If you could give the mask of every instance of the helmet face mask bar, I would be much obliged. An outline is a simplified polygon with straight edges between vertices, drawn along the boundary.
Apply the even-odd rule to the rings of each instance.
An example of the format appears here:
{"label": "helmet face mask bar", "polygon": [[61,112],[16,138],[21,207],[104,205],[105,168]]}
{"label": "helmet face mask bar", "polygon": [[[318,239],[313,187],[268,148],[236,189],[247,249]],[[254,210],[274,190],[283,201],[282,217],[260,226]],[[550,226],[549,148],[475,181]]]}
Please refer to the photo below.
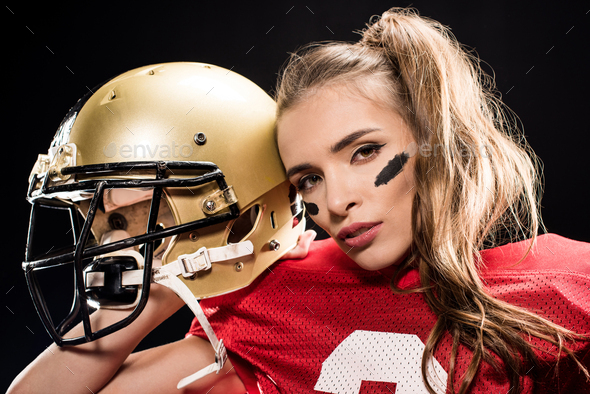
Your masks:
{"label": "helmet face mask bar", "polygon": [[[235,73],[215,66],[197,63],[170,63],[144,67],[124,73],[82,98],[70,111],[60,126],[47,155],[40,155],[31,175],[27,198],[32,204],[25,261],[22,265],[35,307],[48,333],[58,345],[75,345],[95,340],[124,328],[140,315],[148,300],[151,282],[163,284],[174,290],[195,311],[198,299],[227,293],[246,286],[295,245],[305,225],[301,200],[287,180],[274,143],[274,102],[256,85]],[[50,253],[36,253],[34,247],[42,227],[38,214],[46,208],[68,212],[75,245]],[[123,156],[125,146],[140,146],[146,140],[168,147],[184,142],[180,149],[182,160],[140,160]],[[48,302],[57,286],[53,278],[60,276],[72,281],[63,289],[72,299],[71,307],[56,319]],[[126,309],[129,315],[106,327],[93,327],[91,312],[96,308]],[[191,109],[183,116],[172,113],[178,105],[196,101],[203,109]],[[49,276],[49,292],[42,288],[39,277],[59,269],[67,270],[67,275]],[[141,198],[122,202],[115,197],[131,191],[140,192]],[[152,131],[164,120],[176,125],[165,134]],[[84,334],[72,337],[69,331],[80,322]],[[212,338],[216,354],[223,354],[223,344]],[[158,249],[157,264],[154,256],[157,242],[164,242]],[[132,220],[130,233],[124,232],[127,221]],[[161,215],[168,215],[165,225],[161,226]],[[209,94],[212,82],[218,95]],[[136,216],[146,216],[139,224]],[[217,370],[224,364],[217,359]]]}

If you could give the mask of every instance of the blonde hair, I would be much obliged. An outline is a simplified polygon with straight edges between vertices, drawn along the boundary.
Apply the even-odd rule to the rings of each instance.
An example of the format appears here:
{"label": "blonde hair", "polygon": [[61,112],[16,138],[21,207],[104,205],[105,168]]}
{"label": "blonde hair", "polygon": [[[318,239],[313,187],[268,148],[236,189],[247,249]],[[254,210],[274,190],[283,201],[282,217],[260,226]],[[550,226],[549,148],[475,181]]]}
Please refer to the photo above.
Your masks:
{"label": "blonde hair", "polygon": [[[494,298],[486,291],[479,274],[482,262],[478,251],[514,241],[530,239],[525,258],[536,239],[539,226],[546,232],[538,210],[542,185],[540,162],[525,140],[517,125],[518,119],[502,102],[496,93],[493,80],[482,71],[475,56],[463,49],[446,27],[433,20],[419,16],[414,9],[391,8],[362,31],[362,39],[357,43],[332,42],[312,44],[293,54],[281,73],[277,87],[278,117],[319,90],[328,86],[343,85],[367,97],[374,97],[367,87],[367,78],[379,82],[389,90],[383,100],[409,124],[417,144],[441,147],[442,154],[426,157],[417,154],[415,164],[415,195],[412,211],[413,241],[409,258],[400,266],[392,282],[393,292],[420,291],[438,318],[427,340],[422,361],[422,371],[429,392],[435,393],[425,374],[427,363],[447,330],[452,337],[449,377],[451,392],[455,392],[457,350],[460,342],[472,349],[473,354],[459,388],[459,393],[466,393],[483,359],[497,369],[499,365],[492,354],[499,356],[511,386],[518,392],[521,386],[520,378],[532,366],[537,366],[539,361],[531,345],[523,338],[530,336],[541,338],[572,357],[588,378],[590,374],[565,344],[577,339],[589,340],[524,309]],[[402,291],[395,285],[399,273],[412,266],[417,266],[423,288]]]}

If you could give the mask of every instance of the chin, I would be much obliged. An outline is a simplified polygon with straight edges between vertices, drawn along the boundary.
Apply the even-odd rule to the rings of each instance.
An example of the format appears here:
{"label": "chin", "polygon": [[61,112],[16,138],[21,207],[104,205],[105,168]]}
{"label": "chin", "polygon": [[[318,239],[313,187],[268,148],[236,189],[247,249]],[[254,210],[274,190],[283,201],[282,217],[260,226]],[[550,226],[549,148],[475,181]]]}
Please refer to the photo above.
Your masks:
{"label": "chin", "polygon": [[[383,269],[396,264],[396,262],[401,261],[401,259],[395,258],[398,254],[392,254],[392,250],[390,249],[381,252],[370,248],[370,246],[367,248],[354,250],[354,249],[351,250],[349,246],[342,242],[337,242],[341,250],[345,253],[360,267],[368,271],[375,271]],[[383,259],[386,256],[393,256],[394,258]]]}
{"label": "chin", "polygon": [[350,247],[340,240],[336,239],[337,243],[341,249],[345,253],[360,267],[369,271],[374,271],[381,270],[401,262],[408,253],[399,253],[390,247],[386,247],[385,249],[376,247],[378,245],[370,245],[367,247],[360,249],[350,249]]}
{"label": "chin", "polygon": [[373,271],[382,270],[391,266],[396,265],[396,263],[389,260],[385,261],[381,261],[373,259],[361,258],[352,257],[356,264],[360,267],[364,269],[369,271]]}
{"label": "chin", "polygon": [[392,263],[390,262],[383,262],[367,261],[356,259],[352,258],[358,266],[366,270],[370,271],[374,271],[381,270],[388,267],[392,265]]}

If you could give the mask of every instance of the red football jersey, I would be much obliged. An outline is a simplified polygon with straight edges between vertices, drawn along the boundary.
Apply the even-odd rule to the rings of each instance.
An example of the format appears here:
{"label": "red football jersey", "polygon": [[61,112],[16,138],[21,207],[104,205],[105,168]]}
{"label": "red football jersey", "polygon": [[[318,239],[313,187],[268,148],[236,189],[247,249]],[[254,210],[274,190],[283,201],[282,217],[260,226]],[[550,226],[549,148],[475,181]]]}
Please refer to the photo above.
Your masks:
{"label": "red football jersey", "polygon": [[[277,262],[247,288],[226,295],[200,301],[218,337],[223,338],[231,360],[250,393],[377,393],[427,393],[422,379],[421,362],[423,349],[436,318],[420,294],[395,295],[390,289],[389,272],[367,271],[357,266],[332,240],[313,242],[306,259]],[[493,296],[532,311],[578,333],[590,334],[590,244],[571,240],[552,234],[538,236],[537,242],[525,260],[515,265],[525,252],[528,241],[510,244],[480,252],[485,264],[481,276]],[[554,376],[555,357],[544,353],[538,353],[545,370],[536,372],[543,380],[540,392],[590,393],[590,384],[572,361],[562,355],[559,365],[559,376]],[[452,340],[448,332],[436,349],[434,359],[428,368],[429,381],[440,394],[446,391]],[[482,362],[471,388],[472,393],[508,393],[510,386],[504,374],[496,372],[488,363]],[[471,358],[471,351],[460,345],[457,358],[456,377],[463,375]],[[590,367],[590,342],[577,342],[576,353],[585,365]],[[418,284],[417,270],[412,270],[399,283],[404,287]],[[206,337],[196,318],[188,334]],[[533,382],[528,374],[524,380],[524,392],[531,392]],[[533,339],[534,343],[547,347],[542,341]]]}

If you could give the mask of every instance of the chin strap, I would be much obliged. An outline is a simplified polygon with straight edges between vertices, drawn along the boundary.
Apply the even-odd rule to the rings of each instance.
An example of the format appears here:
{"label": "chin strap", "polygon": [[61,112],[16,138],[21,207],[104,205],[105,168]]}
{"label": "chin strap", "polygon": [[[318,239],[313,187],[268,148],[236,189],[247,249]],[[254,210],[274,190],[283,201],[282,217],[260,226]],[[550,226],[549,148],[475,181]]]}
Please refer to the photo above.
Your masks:
{"label": "chin strap", "polygon": [[253,245],[251,241],[245,241],[217,248],[210,248],[202,247],[193,253],[189,254],[180,255],[177,260],[163,266],[163,269],[175,276],[182,275],[186,278],[192,278],[197,272],[210,269],[212,263],[219,262],[224,262],[230,260],[242,258],[253,255]]}
{"label": "chin strap", "polygon": [[[181,255],[178,259],[162,267],[158,267],[159,272],[166,272],[174,276],[182,275],[186,278],[191,278],[200,271],[206,270],[210,269],[212,263],[245,258],[253,255],[253,245],[251,241],[246,241],[217,248],[209,248],[203,247],[199,249],[194,253]],[[143,285],[143,269],[131,270],[122,272],[121,282],[121,286]],[[87,288],[104,286],[105,277],[103,272],[94,272],[90,271],[85,273],[85,284]]]}
{"label": "chin strap", "polygon": [[180,389],[205,376],[213,372],[219,373],[223,366],[227,358],[227,353],[223,341],[218,339],[198,302],[192,293],[188,288],[177,276],[165,269],[168,266],[153,268],[152,282],[166,286],[177,294],[189,307],[195,315],[205,332],[215,352],[215,362],[189,376],[184,378],[178,383],[177,388]]}
{"label": "chin strap", "polygon": [[211,269],[211,263],[231,260],[253,255],[254,251],[252,241],[246,241],[222,247],[208,249],[204,247],[191,254],[180,255],[177,260],[162,267],[153,268],[152,277],[152,282],[166,286],[177,294],[188,306],[195,315],[206,334],[215,352],[215,362],[189,376],[184,378],[178,383],[177,388],[180,389],[213,372],[219,373],[227,359],[227,352],[222,340],[218,339],[197,300],[187,286],[177,277],[182,274],[186,278],[190,278],[199,271]]}

